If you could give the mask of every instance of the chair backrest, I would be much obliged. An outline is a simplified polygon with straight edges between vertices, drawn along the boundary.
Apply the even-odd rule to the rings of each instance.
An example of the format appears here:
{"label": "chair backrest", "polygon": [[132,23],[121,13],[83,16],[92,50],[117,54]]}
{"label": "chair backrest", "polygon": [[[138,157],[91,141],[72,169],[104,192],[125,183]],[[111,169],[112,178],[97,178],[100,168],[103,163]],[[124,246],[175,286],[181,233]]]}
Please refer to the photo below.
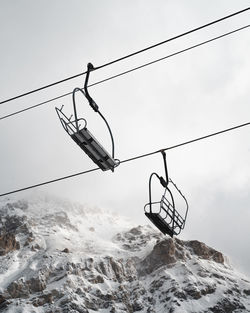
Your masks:
{"label": "chair backrest", "polygon": [[[185,221],[184,219],[173,206],[168,200],[165,196],[165,193],[162,197],[160,204],[161,213],[160,211],[161,216],[166,222],[169,226],[170,225],[177,234],[184,228]],[[165,218],[163,215],[165,212]]]}

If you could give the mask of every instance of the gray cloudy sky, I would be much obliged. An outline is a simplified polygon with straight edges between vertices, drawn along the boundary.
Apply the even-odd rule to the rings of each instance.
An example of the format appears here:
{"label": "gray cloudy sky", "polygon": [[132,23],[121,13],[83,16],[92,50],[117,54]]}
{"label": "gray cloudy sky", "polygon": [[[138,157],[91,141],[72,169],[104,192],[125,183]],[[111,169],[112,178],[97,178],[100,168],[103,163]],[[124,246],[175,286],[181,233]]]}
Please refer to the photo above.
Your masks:
{"label": "gray cloudy sky", "polygon": [[[2,100],[84,71],[89,61],[97,66],[249,6],[249,0],[188,0],[127,1],[43,0],[1,0],[0,5],[0,83]],[[116,146],[116,157],[121,160],[152,151],[242,123],[250,121],[250,90],[249,86],[250,50],[249,28],[238,33],[140,70],[93,87],[89,91],[110,124],[114,134]],[[249,226],[250,216],[250,155],[249,126],[233,132],[169,151],[167,155],[170,176],[182,190],[189,202],[190,210],[186,227],[179,238],[200,240],[230,256],[239,269],[250,274],[250,230]],[[54,107],[63,105],[70,112],[72,104],[71,96],[59,100],[11,118],[0,120],[1,172],[0,193],[96,167],[90,159],[67,137],[57,118]],[[148,178],[152,171],[163,172],[161,155],[154,156],[121,165],[114,173],[99,171],[27,192],[18,193],[17,197],[27,197],[30,193],[47,192],[65,197],[92,206],[106,207],[127,216],[142,224],[147,223],[142,209],[148,198]],[[231,19],[91,74],[90,83],[94,82],[174,52],[249,23],[249,11]],[[83,86],[84,76],[66,83],[0,106],[0,116],[33,105]],[[92,133],[106,146],[110,145],[108,134],[102,121],[88,106],[85,100],[78,96],[79,109],[87,120]]]}

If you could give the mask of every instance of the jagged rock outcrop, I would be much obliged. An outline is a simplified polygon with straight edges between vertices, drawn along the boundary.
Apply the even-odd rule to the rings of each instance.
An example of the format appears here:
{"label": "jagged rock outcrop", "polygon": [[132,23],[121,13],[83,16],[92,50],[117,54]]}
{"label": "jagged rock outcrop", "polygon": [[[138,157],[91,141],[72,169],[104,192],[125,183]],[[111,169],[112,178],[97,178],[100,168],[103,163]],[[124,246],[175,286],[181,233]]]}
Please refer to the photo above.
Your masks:
{"label": "jagged rock outcrop", "polygon": [[224,263],[224,258],[222,253],[217,251],[212,248],[209,247],[203,243],[200,242],[196,240],[192,240],[194,241],[188,241],[188,243],[187,245],[192,248],[193,252],[199,257],[203,259],[210,260],[212,260],[218,263]]}
{"label": "jagged rock outcrop", "polygon": [[186,258],[183,248],[183,243],[181,246],[180,242],[182,241],[174,241],[174,240],[170,238],[159,241],[159,242],[154,246],[152,251],[146,256],[142,262],[140,262],[139,269],[139,273],[142,275],[150,274],[151,273],[160,267],[165,265],[168,266],[173,264],[177,262],[177,260],[183,260],[183,262]]}
{"label": "jagged rock outcrop", "polygon": [[14,234],[10,233],[5,233],[0,236],[0,256],[6,255],[9,252],[15,250],[20,249],[20,245],[18,241],[16,239]]}
{"label": "jagged rock outcrop", "polygon": [[[198,241],[186,241],[166,237],[148,226],[129,227],[128,223],[120,231],[123,221],[108,213],[97,211],[88,214],[83,208],[68,207],[61,203],[52,202],[30,203],[20,201],[6,204],[0,208],[2,229],[1,236],[9,235],[6,246],[13,247],[0,256],[0,311],[4,313],[12,312],[17,307],[24,312],[34,312],[36,308],[46,313],[63,312],[81,313],[100,312],[137,312],[146,313],[155,312],[159,313],[172,312],[202,313],[215,312],[250,312],[250,281],[235,272],[225,261],[221,253]],[[94,227],[90,223],[94,220]]]}

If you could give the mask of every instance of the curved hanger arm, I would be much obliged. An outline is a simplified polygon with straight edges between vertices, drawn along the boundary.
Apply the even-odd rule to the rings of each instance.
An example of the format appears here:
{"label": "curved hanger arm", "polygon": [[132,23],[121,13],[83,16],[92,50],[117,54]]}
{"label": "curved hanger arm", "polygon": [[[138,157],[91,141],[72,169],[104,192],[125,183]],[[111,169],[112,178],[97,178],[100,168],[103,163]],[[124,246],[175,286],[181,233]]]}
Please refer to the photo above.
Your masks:
{"label": "curved hanger arm", "polygon": [[112,132],[110,127],[107,121],[100,111],[99,112],[99,108],[88,92],[87,87],[90,71],[94,68],[92,64],[90,63],[88,63],[88,73],[87,71],[84,87],[84,91],[80,88],[78,88],[78,87],[73,90],[73,104],[74,112],[76,127],[77,131],[79,131],[78,119],[77,114],[75,97],[75,93],[78,91],[80,91],[87,99],[89,103],[93,110],[99,114],[104,121],[107,127],[111,138],[112,150],[112,158],[114,158],[115,149],[114,148],[114,140]]}
{"label": "curved hanger arm", "polygon": [[163,158],[165,171],[166,181],[166,188],[169,182],[168,172],[167,167],[166,154],[164,150],[161,151]]}
{"label": "curved hanger arm", "polygon": [[99,110],[99,108],[98,106],[90,95],[87,88],[88,88],[88,84],[90,73],[93,69],[94,71],[94,67],[92,63],[88,63],[87,66],[87,72],[85,80],[84,87],[85,96],[89,102],[90,105],[95,112],[99,113],[99,114],[104,121],[107,127],[110,134],[112,146],[112,158],[114,158],[114,141],[112,132],[110,127],[107,121]]}
{"label": "curved hanger arm", "polygon": [[85,95],[87,99],[88,100],[90,105],[95,112],[98,112],[98,106],[92,98],[89,93],[87,88],[90,72],[90,71],[94,70],[94,66],[90,63],[88,63],[87,68],[87,72],[85,80],[84,87]]}
{"label": "curved hanger arm", "polygon": [[114,158],[114,140],[112,132],[110,127],[107,121],[104,117],[100,111],[96,112],[99,114],[104,121],[109,131],[111,139],[112,147],[112,158]]}
{"label": "curved hanger arm", "polygon": [[160,181],[160,177],[157,173],[153,172],[150,176],[149,181],[149,203],[150,213],[152,213],[152,191],[151,184],[153,176],[156,176]]}
{"label": "curved hanger arm", "polygon": [[[152,213],[152,207],[151,205],[153,204],[152,199],[152,186],[151,188],[152,180],[153,176],[156,176],[159,180],[162,185],[170,195],[172,202],[173,208],[175,211],[175,204],[173,196],[171,190],[164,184],[162,184],[162,180],[165,180],[157,174],[158,173],[153,172],[150,176],[149,181],[149,199],[150,213]],[[167,183],[165,181],[163,182]]]}

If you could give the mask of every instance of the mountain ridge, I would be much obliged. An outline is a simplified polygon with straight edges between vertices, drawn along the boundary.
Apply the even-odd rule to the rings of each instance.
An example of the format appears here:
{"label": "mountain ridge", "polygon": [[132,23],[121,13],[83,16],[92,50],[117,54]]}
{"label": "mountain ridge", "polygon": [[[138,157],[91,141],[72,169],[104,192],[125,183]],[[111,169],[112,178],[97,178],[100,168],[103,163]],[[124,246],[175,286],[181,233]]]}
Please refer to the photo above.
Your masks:
{"label": "mountain ridge", "polygon": [[126,312],[166,312],[175,313],[188,312],[193,313],[250,312],[250,281],[243,275],[234,270],[222,253],[196,240],[185,241],[180,239],[166,237],[148,225],[139,226],[113,213],[96,208],[88,209],[82,205],[46,196],[32,199],[12,201],[7,199],[0,201],[0,311],[5,313],[20,312],[43,312],[50,313],[59,312],[86,313],[99,312],[103,313]]}

